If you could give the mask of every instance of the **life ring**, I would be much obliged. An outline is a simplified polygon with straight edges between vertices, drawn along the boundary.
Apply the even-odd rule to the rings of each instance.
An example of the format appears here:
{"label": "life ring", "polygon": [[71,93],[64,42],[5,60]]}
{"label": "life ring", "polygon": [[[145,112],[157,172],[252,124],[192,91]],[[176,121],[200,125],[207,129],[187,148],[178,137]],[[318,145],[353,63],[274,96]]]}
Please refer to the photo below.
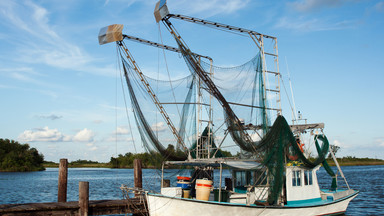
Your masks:
{"label": "life ring", "polygon": [[289,160],[294,161],[296,161],[298,159],[298,155],[288,155]]}

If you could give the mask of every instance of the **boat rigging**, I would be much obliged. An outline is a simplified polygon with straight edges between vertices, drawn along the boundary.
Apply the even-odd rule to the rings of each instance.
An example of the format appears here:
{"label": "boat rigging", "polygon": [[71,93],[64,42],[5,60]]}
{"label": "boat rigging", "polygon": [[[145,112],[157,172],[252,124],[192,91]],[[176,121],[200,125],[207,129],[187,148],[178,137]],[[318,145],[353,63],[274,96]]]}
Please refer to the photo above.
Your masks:
{"label": "boat rigging", "polygon": [[[173,47],[122,34],[122,25],[113,25],[101,30],[99,36],[100,44],[115,42],[123,52],[128,62],[122,59],[124,73],[130,93],[136,119],[141,138],[148,151],[152,152],[146,143],[146,139],[150,140],[157,150],[165,158],[179,161],[164,161],[162,166],[161,193],[145,192],[150,216],[176,215],[183,214],[192,216],[197,214],[230,216],[237,215],[322,215],[343,213],[351,200],[359,193],[351,188],[337,163],[335,156],[331,153],[348,189],[341,189],[337,182],[337,176],[329,166],[325,159],[329,150],[329,143],[325,134],[312,134],[313,130],[323,130],[324,123],[289,125],[282,114],[280,91],[280,77],[277,46],[277,38],[246,29],[186,16],[170,14],[165,0],[161,0],[156,5],[154,13],[157,22],[162,22],[175,40],[179,48]],[[258,55],[249,62],[252,80],[248,74],[243,74],[242,80],[250,80],[251,82],[243,82],[239,89],[233,89],[235,93],[243,91],[248,94],[228,94],[218,80],[212,78],[212,72],[207,72],[206,65],[199,58],[207,58],[212,62],[211,58],[193,53],[171,22],[171,18],[177,19],[238,33],[249,36],[259,49]],[[181,53],[191,75],[176,82],[181,85],[186,80],[183,89],[186,93],[179,98],[185,98],[184,104],[175,100],[175,104],[183,104],[183,110],[179,122],[180,126],[178,130],[163,106],[171,103],[162,103],[151,87],[150,80],[141,71],[122,39],[129,39],[152,46]],[[204,89],[207,93],[216,98],[224,113],[224,123],[228,124],[224,131],[224,140],[229,132],[233,140],[245,153],[246,158],[242,157],[227,158],[218,155],[223,142],[216,148],[213,141],[211,112],[209,116],[208,125],[202,133],[196,129],[196,121],[188,122],[187,117],[203,122],[196,114],[195,106],[191,109],[190,105],[204,105],[202,101],[193,102],[190,98],[199,98],[201,93],[200,89]],[[140,82],[167,124],[177,143],[183,147],[183,156],[164,148],[154,133],[148,121],[149,117],[142,110],[133,86]],[[166,164],[195,167],[190,176],[177,176],[177,187],[163,187],[164,169]],[[308,159],[299,135],[310,130],[318,154],[318,158]],[[251,109],[251,118],[253,109],[261,110],[261,124],[245,123],[242,114],[233,106]],[[330,189],[320,190],[316,173],[321,164],[332,178]],[[219,188],[217,188],[218,198],[210,198],[213,181],[213,167],[218,167],[220,171]],[[223,165],[232,170],[232,178],[225,181],[226,188],[222,188],[222,177]],[[188,130],[197,135],[190,148],[186,144]],[[256,141],[250,136],[249,130],[262,131],[261,139]],[[276,94],[276,107],[268,106],[268,94]],[[273,40],[273,52],[265,51],[264,40]],[[274,89],[266,86],[269,82],[267,74],[274,76],[276,85]],[[252,95],[247,99],[253,103],[249,105],[240,100],[247,95]],[[269,124],[272,116],[268,113],[273,111],[277,114],[273,124]],[[267,66],[267,58],[272,58],[275,69]],[[208,148],[208,153],[203,156],[199,152],[199,148]],[[210,152],[210,144],[203,146],[203,142],[212,143],[213,156]],[[254,104],[257,87],[259,104]],[[226,98],[240,96],[237,101]],[[192,97],[196,93],[199,97]],[[165,84],[172,85],[171,81]],[[240,70],[247,66],[242,66]]]}

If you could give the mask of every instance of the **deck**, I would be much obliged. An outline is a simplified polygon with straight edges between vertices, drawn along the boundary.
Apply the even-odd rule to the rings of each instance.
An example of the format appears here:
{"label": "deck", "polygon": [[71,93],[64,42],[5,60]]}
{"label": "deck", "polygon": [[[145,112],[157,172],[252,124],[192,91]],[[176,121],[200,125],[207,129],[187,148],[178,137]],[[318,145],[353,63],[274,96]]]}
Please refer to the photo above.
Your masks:
{"label": "deck", "polygon": [[[79,215],[80,207],[78,201],[72,201],[70,202],[60,202],[40,203],[10,204],[0,205],[0,215],[5,216],[17,216],[21,215],[26,216],[31,215],[38,216],[53,215],[51,216],[60,215],[76,216]],[[122,214],[147,215],[146,203],[143,199],[137,198],[130,198],[132,199],[116,200],[90,200],[89,202],[88,215],[99,215]]]}

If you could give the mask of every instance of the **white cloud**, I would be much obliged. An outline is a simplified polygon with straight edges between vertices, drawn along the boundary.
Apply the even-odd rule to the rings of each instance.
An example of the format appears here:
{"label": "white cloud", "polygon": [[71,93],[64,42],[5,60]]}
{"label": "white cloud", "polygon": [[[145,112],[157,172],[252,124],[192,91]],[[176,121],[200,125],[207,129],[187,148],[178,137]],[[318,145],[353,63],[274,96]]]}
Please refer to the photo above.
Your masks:
{"label": "white cloud", "polygon": [[376,138],[374,141],[374,144],[379,146],[384,147],[384,137],[378,137],[380,138]]}
{"label": "white cloud", "polygon": [[95,146],[93,142],[89,142],[91,143],[87,143],[86,146],[90,148],[87,149],[90,151],[95,151],[99,149],[97,146]]}
{"label": "white cloud", "polygon": [[356,0],[296,0],[298,1],[290,2],[288,4],[289,6],[298,11],[303,12],[308,12],[318,10],[325,8],[333,8],[338,7],[345,3],[352,2],[356,2]]}
{"label": "white cloud", "polygon": [[58,129],[49,129],[47,126],[43,128],[39,128],[32,130],[27,130],[23,132],[23,133],[19,135],[18,139],[25,142],[35,142],[35,141],[52,142],[63,141],[68,138],[60,132],[59,133]]}
{"label": "white cloud", "polygon": [[334,140],[333,143],[333,145],[338,146],[339,146],[340,148],[341,144],[338,140]]}
{"label": "white cloud", "polygon": [[[106,65],[99,67],[94,65],[96,60],[80,47],[67,38],[63,38],[60,33],[51,23],[50,16],[53,14],[45,8],[38,5],[30,1],[23,3],[4,0],[0,5],[0,16],[4,23],[8,27],[8,31],[15,32],[12,40],[17,42],[14,47],[16,54],[12,59],[22,59],[22,63],[37,64],[43,64],[54,67],[64,69],[72,69],[70,70],[89,72],[94,74],[112,76],[114,69],[112,65]],[[31,78],[19,76],[14,78],[24,79],[28,78],[28,81],[35,81]]]}
{"label": "white cloud", "polygon": [[26,130],[18,136],[18,140],[25,142],[72,142],[70,141],[77,142],[92,142],[94,138],[94,133],[86,128],[85,128],[74,135],[75,136],[66,135],[62,133],[57,129],[50,129],[46,126],[42,128],[38,128],[31,130]]}
{"label": "white cloud", "polygon": [[374,7],[376,10],[380,12],[384,12],[384,1],[380,1],[382,2],[378,2]]}
{"label": "white cloud", "polygon": [[75,135],[74,135],[72,140],[74,141],[83,142],[92,142],[94,139],[95,134],[90,130],[86,128],[84,128],[84,129],[80,131]]}
{"label": "white cloud", "polygon": [[[29,67],[15,67],[13,68],[0,68],[0,73],[1,75],[9,77],[18,81],[30,83],[45,86],[54,86],[50,83],[45,83],[40,80],[43,75],[35,71],[33,68]],[[33,78],[37,76],[39,78]]]}
{"label": "white cloud", "polygon": [[129,130],[125,127],[117,127],[115,133],[115,134],[120,135],[124,135],[129,134]]}
{"label": "white cloud", "polygon": [[8,22],[9,26],[13,26],[15,30],[18,29],[25,32],[38,39],[46,40],[44,41],[47,43],[53,44],[59,37],[49,26],[48,12],[46,9],[35,4],[30,1],[25,2],[25,4],[18,4],[13,1],[9,1],[5,0],[2,6],[1,14]]}
{"label": "white cloud", "polygon": [[151,127],[152,130],[156,132],[161,132],[166,130],[167,128],[167,127],[164,122],[160,122],[153,124]]}
{"label": "white cloud", "polygon": [[98,150],[98,147],[94,146],[90,148],[90,151],[94,151]]}
{"label": "white cloud", "polygon": [[64,135],[62,141],[67,142],[73,141],[72,140],[72,136],[68,135]]}
{"label": "white cloud", "polygon": [[351,20],[338,21],[338,22],[327,21],[315,18],[309,19],[305,17],[299,17],[291,18],[287,17],[283,17],[281,18],[280,18],[275,26],[277,28],[281,28],[299,31],[305,32],[314,31],[324,31],[335,30],[353,28],[355,27],[356,22]]}
{"label": "white cloud", "polygon": [[184,14],[198,14],[207,17],[213,16],[217,14],[230,14],[238,11],[246,7],[251,1],[249,0],[212,0],[208,1],[204,0],[197,0],[193,1],[185,0],[180,0],[176,1],[168,1],[167,5],[171,13]]}
{"label": "white cloud", "polygon": [[[104,6],[108,6],[106,5],[113,3],[120,5],[121,8],[122,3],[124,8],[131,6],[134,3],[138,1],[139,0],[105,0],[104,5]],[[153,4],[154,6],[154,3]]]}
{"label": "white cloud", "polygon": [[334,140],[332,143],[332,144],[341,148],[349,148],[349,146],[342,142],[338,140]]}
{"label": "white cloud", "polygon": [[111,136],[106,139],[104,140],[107,142],[126,142],[124,143],[129,142],[133,140],[129,137],[130,138],[119,136]]}
{"label": "white cloud", "polygon": [[123,136],[130,134],[130,132],[127,128],[123,126],[120,126],[115,129],[117,130],[113,132],[109,137],[104,140],[107,142],[127,142],[132,141],[131,137]]}

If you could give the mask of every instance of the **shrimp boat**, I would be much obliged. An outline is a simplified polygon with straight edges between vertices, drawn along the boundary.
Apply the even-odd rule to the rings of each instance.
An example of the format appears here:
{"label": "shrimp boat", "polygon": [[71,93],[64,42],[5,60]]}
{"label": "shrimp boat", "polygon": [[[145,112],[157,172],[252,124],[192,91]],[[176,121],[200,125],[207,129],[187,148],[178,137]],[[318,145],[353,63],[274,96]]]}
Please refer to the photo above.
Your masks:
{"label": "shrimp boat", "polygon": [[[178,47],[170,46],[123,34],[123,25],[111,25],[100,30],[99,37],[99,44],[116,42],[120,54],[133,112],[142,143],[146,150],[153,155],[153,160],[161,163],[161,191],[146,191],[142,194],[147,200],[149,216],[192,215],[232,216],[237,215],[335,215],[345,213],[349,203],[359,192],[350,188],[323,132],[324,123],[309,124],[292,110],[293,120],[290,126],[282,113],[280,91],[281,75],[280,75],[276,37],[233,26],[182,15],[170,14],[165,0],[161,0],[156,5],[154,13],[157,23],[162,22],[175,40]],[[249,61],[239,66],[226,68],[215,66],[210,56],[197,54],[191,50],[171,22],[175,19],[248,36],[256,46],[257,54]],[[190,73],[184,77],[172,80],[161,80],[145,75],[138,66],[124,40],[131,40],[181,54]],[[317,172],[322,165],[331,177],[330,187],[320,189]],[[182,167],[183,175],[174,176],[167,180],[164,176],[170,166]],[[338,170],[337,174],[333,171],[325,160],[328,156],[333,158]],[[227,147],[237,147],[239,151],[233,156],[223,149]],[[219,169],[219,174],[214,182],[214,169]],[[230,176],[223,178],[223,170],[230,172]],[[270,41],[272,45],[268,47],[266,41]],[[317,157],[312,156],[317,151]],[[170,144],[165,147],[164,143]]]}

